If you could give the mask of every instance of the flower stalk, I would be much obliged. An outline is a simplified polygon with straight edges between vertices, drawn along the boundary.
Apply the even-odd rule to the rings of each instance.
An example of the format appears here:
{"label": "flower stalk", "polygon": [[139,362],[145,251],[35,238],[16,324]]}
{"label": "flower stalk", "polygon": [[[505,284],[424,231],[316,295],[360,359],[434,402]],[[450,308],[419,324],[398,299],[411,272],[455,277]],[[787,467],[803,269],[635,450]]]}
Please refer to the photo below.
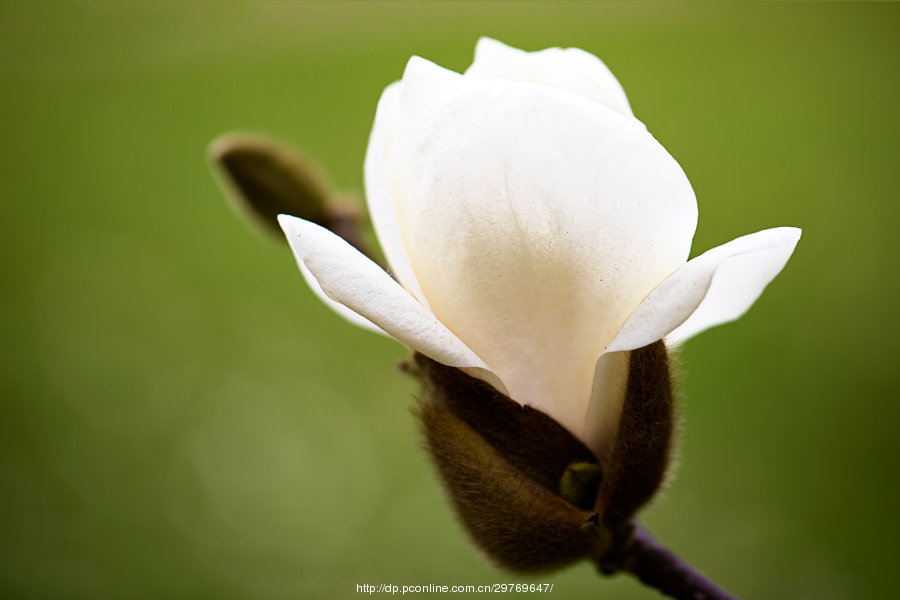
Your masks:
{"label": "flower stalk", "polygon": [[631,574],[647,586],[656,589],[665,595],[678,600],[737,600],[737,598],[711,581],[704,575],[686,563],[675,554],[664,546],[642,525],[636,522],[633,528],[633,532],[615,552],[606,555],[596,562],[599,570],[606,576],[621,572]]}

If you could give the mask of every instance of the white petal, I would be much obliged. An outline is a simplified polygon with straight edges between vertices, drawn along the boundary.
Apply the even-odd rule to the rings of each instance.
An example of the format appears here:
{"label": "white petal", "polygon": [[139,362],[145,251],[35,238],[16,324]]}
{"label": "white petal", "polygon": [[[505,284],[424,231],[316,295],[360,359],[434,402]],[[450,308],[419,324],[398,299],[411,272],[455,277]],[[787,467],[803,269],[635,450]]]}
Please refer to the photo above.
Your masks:
{"label": "white petal", "polygon": [[411,265],[400,234],[398,230],[391,196],[390,179],[387,167],[386,158],[390,148],[401,91],[401,82],[395,82],[384,90],[378,104],[375,121],[370,136],[364,164],[364,170],[367,202],[374,229],[391,271],[400,283],[427,307],[427,303]]}
{"label": "white petal", "polygon": [[615,76],[599,58],[578,48],[550,48],[536,52],[525,52],[484,36],[477,42],[474,62],[465,73],[466,76],[507,78],[518,81],[528,81],[567,90],[592,99],[627,116],[633,115],[625,93]]}
{"label": "white petal", "polygon": [[401,82],[400,103],[395,117],[398,123],[408,128],[412,126],[423,132],[422,135],[437,135],[438,132],[430,131],[424,127],[424,124],[409,121],[409,110],[405,105],[409,103],[409,99],[420,99],[427,103],[427,97],[439,97],[444,90],[448,90],[463,84],[463,76],[451,70],[442,67],[426,59],[414,55],[408,60]]}
{"label": "white petal", "polygon": [[582,431],[597,360],[632,310],[656,284],[686,261],[696,221],[696,203],[690,186],[679,166],[638,122],[593,101],[546,86],[499,79],[460,77],[420,59],[411,61],[404,76],[398,130],[389,157],[396,217],[414,270],[436,316],[472,348],[505,383],[513,399],[546,411],[574,433]]}
{"label": "white petal", "polygon": [[609,351],[635,349],[665,337],[670,345],[677,344],[705,329],[737,319],[746,312],[768,284],[782,269],[791,255],[802,233],[798,228],[782,227],[765,230],[738,238],[711,250],[691,260],[668,277],[649,294],[634,311],[608,349]]}
{"label": "white petal", "polygon": [[360,327],[379,334],[388,336],[383,330],[364,317],[350,309],[346,306],[330,298],[322,289],[317,280],[303,262],[298,259],[298,265],[302,275],[307,284],[319,299],[335,312],[349,322]]}
{"label": "white petal", "polygon": [[473,367],[477,369],[488,369],[483,361],[476,355],[381,268],[342,239],[328,230],[310,222],[286,215],[279,215],[279,222],[286,235],[298,263],[307,269],[325,296],[375,324],[388,334],[416,350],[446,365],[457,367]]}
{"label": "white petal", "polygon": [[591,399],[586,415],[584,441],[601,462],[611,453],[623,409],[628,382],[631,352],[613,352],[604,354],[596,363]]}

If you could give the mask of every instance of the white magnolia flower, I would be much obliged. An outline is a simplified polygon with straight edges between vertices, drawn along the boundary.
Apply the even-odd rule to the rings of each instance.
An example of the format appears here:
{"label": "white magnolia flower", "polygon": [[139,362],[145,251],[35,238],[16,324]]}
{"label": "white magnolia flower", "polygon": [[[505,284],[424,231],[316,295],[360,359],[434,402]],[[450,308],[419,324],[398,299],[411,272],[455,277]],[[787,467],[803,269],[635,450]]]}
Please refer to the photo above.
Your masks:
{"label": "white magnolia flower", "polygon": [[681,168],[633,115],[623,89],[602,61],[580,49],[548,49],[530,54],[484,38],[477,45],[474,64],[461,76],[416,56],[409,60],[402,79],[386,88],[379,102],[365,161],[366,193],[375,229],[395,279],[336,235],[310,222],[282,215],[279,219],[309,286],[329,305],[353,323],[387,334],[437,361],[486,380],[518,402],[547,412],[602,458],[610,447],[623,402],[629,351],[662,339],[673,345],[705,329],[741,317],[785,264],[801,235],[797,228],[769,229],[735,239],[687,262],[698,213],[694,193]]}

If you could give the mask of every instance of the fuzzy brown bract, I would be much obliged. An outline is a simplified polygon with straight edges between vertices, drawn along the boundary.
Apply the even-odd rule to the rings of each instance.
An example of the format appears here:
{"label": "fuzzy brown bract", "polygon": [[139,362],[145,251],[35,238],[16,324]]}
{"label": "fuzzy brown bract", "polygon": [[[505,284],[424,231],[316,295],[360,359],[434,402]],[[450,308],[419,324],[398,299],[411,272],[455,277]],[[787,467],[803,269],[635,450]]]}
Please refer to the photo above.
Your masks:
{"label": "fuzzy brown bract", "polygon": [[484,382],[416,353],[413,371],[421,377],[426,388],[417,413],[425,433],[426,445],[459,519],[471,537],[497,565],[516,572],[538,572],[552,570],[586,558],[602,564],[603,557],[628,540],[632,514],[649,500],[662,481],[667,464],[674,411],[666,350],[662,341],[632,352],[629,377],[619,434],[610,455],[600,462],[584,444],[542,411],[518,404]]}

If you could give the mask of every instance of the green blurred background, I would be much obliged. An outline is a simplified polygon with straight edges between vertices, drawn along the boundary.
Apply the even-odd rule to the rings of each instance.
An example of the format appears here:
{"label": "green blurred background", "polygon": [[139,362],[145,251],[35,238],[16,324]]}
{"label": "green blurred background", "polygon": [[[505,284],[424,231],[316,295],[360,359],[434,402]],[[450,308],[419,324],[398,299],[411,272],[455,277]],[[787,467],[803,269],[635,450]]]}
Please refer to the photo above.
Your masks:
{"label": "green blurred background", "polygon": [[[395,370],[406,349],[343,323],[308,292],[286,248],[252,235],[227,207],[204,159],[210,140],[234,129],[264,132],[292,141],[318,160],[340,188],[361,193],[363,155],[377,97],[414,53],[460,71],[469,64],[477,36],[488,35],[530,50],[556,45],[580,46],[604,59],[626,88],[636,113],[683,166],[699,195],[700,221],[693,254],[746,233],[777,225],[802,226],[805,234],[792,261],[746,317],[689,341],[681,355],[684,421],[676,477],[644,518],[663,540],[722,585],[747,598],[845,599],[894,597],[898,534],[897,265],[900,8],[897,4],[443,3],[159,3],[22,1],[0,5],[0,197],[3,209],[0,410],[0,597],[25,598],[355,598],[357,584],[486,584],[513,580],[494,569],[466,542],[431,473],[411,414],[415,385]],[[604,580],[586,565],[533,581],[554,583],[553,597],[656,598],[626,576]]]}

